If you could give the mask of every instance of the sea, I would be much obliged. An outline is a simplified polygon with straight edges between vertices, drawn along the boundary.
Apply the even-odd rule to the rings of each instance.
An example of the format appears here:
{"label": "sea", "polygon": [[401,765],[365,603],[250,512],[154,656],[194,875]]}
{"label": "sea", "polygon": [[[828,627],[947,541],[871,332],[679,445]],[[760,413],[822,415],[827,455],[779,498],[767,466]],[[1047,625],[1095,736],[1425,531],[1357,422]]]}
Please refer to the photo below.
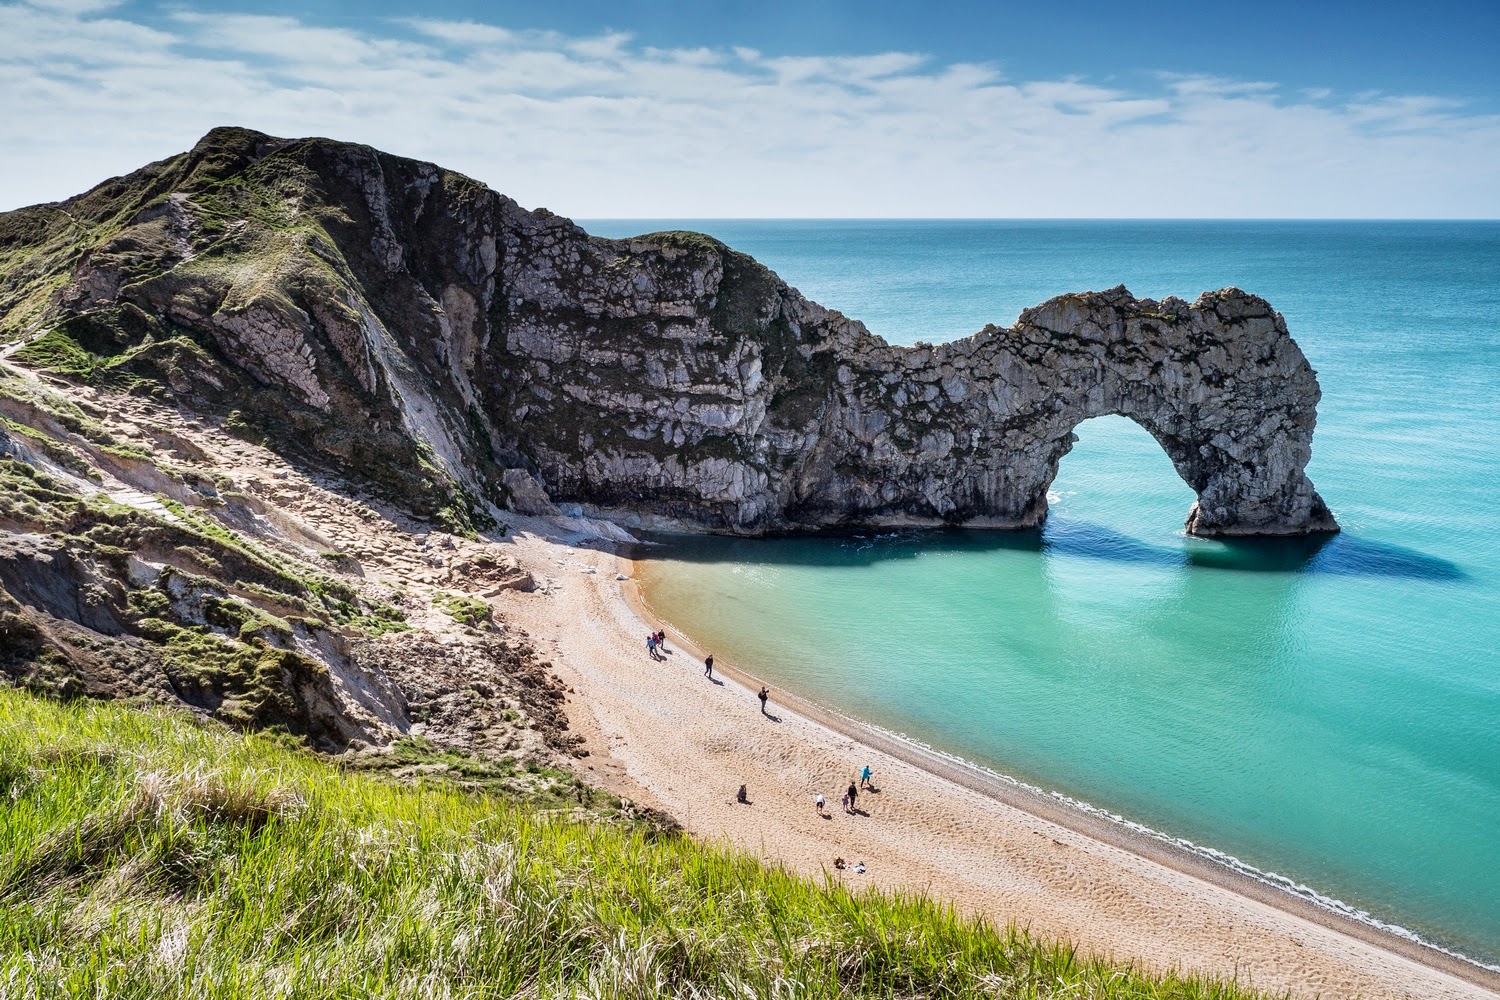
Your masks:
{"label": "sea", "polygon": [[1308,473],[1344,528],[1334,538],[1227,543],[1188,538],[1181,528],[1194,496],[1146,431],[1121,416],[1085,421],[1051,488],[1051,515],[1040,532],[913,531],[788,540],[665,537],[640,566],[647,599],[656,612],[722,658],[814,702],[1127,822],[1325,906],[1492,966],[1500,966],[1500,222],[1229,221],[611,220],[582,223],[593,234],[620,237],[668,229],[702,230],[761,261],[810,298],[860,320],[891,343],[941,342],[1014,321],[1021,310],[1060,293],[1125,285],[1137,296],[1195,298],[1199,292],[1233,285],[1269,299],[1318,373],[1323,393]]}

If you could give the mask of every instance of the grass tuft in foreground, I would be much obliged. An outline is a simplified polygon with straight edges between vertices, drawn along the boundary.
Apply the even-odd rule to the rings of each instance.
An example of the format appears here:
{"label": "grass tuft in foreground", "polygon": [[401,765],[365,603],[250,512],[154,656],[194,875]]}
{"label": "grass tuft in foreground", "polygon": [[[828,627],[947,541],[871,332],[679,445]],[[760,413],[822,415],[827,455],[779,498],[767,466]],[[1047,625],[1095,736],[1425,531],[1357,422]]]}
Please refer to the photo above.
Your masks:
{"label": "grass tuft in foreground", "polygon": [[9,998],[44,997],[737,997],[1245,998],[1246,990],[1196,979],[1147,977],[971,920],[923,898],[856,893],[763,867],[752,859],[628,823],[440,784],[402,785],[376,775],[350,772],[274,738],[239,734],[186,717],[85,701],[64,705],[0,689],[0,993]]}

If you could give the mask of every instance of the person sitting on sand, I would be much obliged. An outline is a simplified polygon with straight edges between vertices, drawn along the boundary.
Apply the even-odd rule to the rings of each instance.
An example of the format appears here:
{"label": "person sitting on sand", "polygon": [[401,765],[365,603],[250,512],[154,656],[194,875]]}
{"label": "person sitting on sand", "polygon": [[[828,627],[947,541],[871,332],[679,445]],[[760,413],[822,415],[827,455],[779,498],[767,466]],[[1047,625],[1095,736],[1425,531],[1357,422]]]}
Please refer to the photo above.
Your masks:
{"label": "person sitting on sand", "polygon": [[749,804],[747,789],[747,785],[743,784],[739,786],[736,797],[736,801],[741,804]]}
{"label": "person sitting on sand", "polygon": [[871,781],[872,773],[872,769],[867,763],[863,768],[860,777],[859,784],[861,788],[874,788]]}
{"label": "person sitting on sand", "polygon": [[762,714],[767,714],[767,704],[769,696],[769,692],[767,687],[763,686],[759,691],[757,696],[759,700]]}
{"label": "person sitting on sand", "polygon": [[836,857],[833,861],[833,866],[839,870],[844,870],[846,866],[845,860],[841,857]]}
{"label": "person sitting on sand", "polygon": [[846,794],[849,802],[849,812],[852,813],[856,812],[856,806],[858,791],[856,784],[851,781]]}
{"label": "person sitting on sand", "polygon": [[712,674],[714,658],[713,654],[709,653],[705,658],[704,663],[705,668],[704,675],[712,679]]}

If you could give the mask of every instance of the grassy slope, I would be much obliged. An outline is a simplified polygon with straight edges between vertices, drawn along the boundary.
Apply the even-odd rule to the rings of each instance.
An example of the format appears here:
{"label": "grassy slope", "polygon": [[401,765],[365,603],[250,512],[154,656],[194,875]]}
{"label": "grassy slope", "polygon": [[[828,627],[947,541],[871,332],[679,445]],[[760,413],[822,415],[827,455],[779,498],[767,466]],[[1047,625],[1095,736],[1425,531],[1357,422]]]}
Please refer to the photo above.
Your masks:
{"label": "grassy slope", "polygon": [[1036,945],[1021,934],[966,920],[927,900],[852,892],[763,867],[750,858],[546,801],[518,802],[448,784],[403,785],[381,776],[353,772],[269,738],[195,724],[185,717],[92,702],[57,703],[0,688],[0,996],[167,997],[844,996],[1238,998],[1246,991],[1194,980],[1152,978],[1076,958],[1071,949]]}

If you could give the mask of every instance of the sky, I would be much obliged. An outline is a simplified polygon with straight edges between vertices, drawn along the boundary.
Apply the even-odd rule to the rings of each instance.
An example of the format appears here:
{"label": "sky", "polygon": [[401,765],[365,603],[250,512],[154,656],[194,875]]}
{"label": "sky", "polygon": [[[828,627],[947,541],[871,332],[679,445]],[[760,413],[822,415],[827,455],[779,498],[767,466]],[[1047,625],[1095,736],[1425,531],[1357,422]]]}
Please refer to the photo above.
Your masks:
{"label": "sky", "polygon": [[533,2],[431,0],[419,6],[376,0],[300,3],[287,0],[0,0],[0,210],[62,198],[189,147],[212,126],[237,123],[280,136],[320,135],[360,142],[462,171],[519,200],[577,218],[877,217],[1500,218],[1500,3],[1284,3],[1070,3],[717,0]]}

